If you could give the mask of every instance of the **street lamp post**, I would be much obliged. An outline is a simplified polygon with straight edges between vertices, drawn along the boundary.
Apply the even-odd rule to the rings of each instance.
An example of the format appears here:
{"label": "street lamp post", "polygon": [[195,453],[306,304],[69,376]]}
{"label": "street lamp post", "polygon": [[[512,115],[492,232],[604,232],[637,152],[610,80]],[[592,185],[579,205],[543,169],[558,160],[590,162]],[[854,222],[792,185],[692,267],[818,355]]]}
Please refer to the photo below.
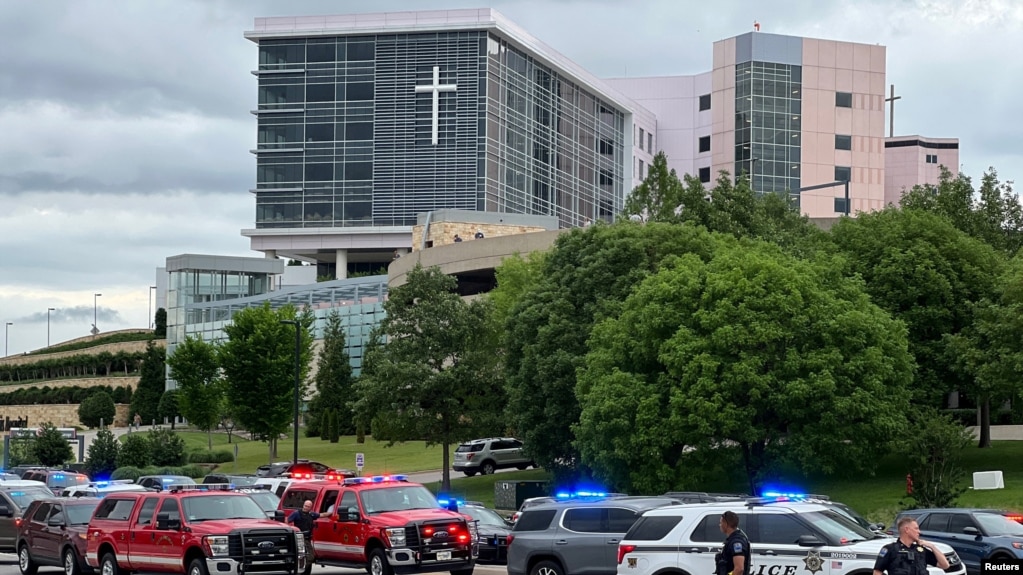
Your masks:
{"label": "street lamp post", "polygon": [[98,297],[103,295],[99,293],[94,293],[94,319],[93,328],[95,333],[93,335],[98,334],[98,310],[97,301]]}
{"label": "street lamp post", "polygon": [[280,323],[287,324],[295,326],[295,370],[294,393],[294,418],[293,441],[293,464],[297,465],[298,461],[299,413],[300,362],[301,326],[297,320],[281,320]]}
{"label": "street lamp post", "polygon": [[47,347],[51,346],[50,345],[50,312],[55,311],[55,308],[50,307],[52,308],[48,308],[47,313]]}
{"label": "street lamp post", "polygon": [[149,328],[152,329],[153,327],[153,321],[152,302],[153,292],[158,286],[149,286]]}
{"label": "street lamp post", "polygon": [[8,327],[14,324],[11,322],[5,322],[5,349],[4,356],[5,358],[8,354],[8,340],[9,338],[8,333]]}

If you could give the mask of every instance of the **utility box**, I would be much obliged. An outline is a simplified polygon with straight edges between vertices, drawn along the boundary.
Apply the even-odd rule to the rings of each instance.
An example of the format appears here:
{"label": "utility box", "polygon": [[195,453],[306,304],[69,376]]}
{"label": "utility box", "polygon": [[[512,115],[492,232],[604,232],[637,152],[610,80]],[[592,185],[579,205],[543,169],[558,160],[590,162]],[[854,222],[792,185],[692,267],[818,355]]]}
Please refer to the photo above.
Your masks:
{"label": "utility box", "polygon": [[518,510],[524,500],[533,497],[540,497],[549,495],[548,482],[539,480],[502,481],[497,479],[494,488],[494,500],[495,508],[505,510]]}
{"label": "utility box", "polygon": [[977,472],[973,473],[973,487],[975,490],[998,489],[1003,489],[1005,486],[1002,471],[987,471],[985,472]]}

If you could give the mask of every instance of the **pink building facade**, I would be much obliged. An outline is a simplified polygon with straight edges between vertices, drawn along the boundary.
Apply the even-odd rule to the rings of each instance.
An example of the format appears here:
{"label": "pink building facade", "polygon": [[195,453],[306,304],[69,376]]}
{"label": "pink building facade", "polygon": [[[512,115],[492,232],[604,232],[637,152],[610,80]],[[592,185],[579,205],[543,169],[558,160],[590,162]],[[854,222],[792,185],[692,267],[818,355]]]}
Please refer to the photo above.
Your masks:
{"label": "pink building facade", "polygon": [[954,174],[958,174],[959,158],[959,139],[949,138],[925,138],[917,135],[889,138],[885,139],[885,204],[898,204],[903,193],[916,185],[934,185],[938,183],[942,166]]}

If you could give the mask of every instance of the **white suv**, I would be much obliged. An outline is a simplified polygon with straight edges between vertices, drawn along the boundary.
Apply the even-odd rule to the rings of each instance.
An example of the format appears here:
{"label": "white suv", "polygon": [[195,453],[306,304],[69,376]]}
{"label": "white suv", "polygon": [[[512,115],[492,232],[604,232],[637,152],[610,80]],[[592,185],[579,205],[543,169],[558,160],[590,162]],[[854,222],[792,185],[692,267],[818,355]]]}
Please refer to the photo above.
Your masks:
{"label": "white suv", "polygon": [[485,475],[493,474],[498,469],[514,467],[523,470],[535,464],[522,453],[523,442],[513,438],[487,438],[469,441],[461,444],[456,449],[453,465],[453,469],[463,473],[468,476],[472,476],[478,473]]}
{"label": "white suv", "polygon": [[[619,544],[617,575],[712,575],[715,571],[715,556],[725,539],[719,528],[720,516],[727,510],[738,514],[741,528],[751,540],[751,575],[870,575],[881,548],[894,538],[869,531],[824,504],[801,501],[752,498],[747,500],[667,507],[646,512],[632,527]],[[937,543],[951,565],[944,573],[938,567],[929,567],[930,575],[966,575],[964,565],[951,547]]]}

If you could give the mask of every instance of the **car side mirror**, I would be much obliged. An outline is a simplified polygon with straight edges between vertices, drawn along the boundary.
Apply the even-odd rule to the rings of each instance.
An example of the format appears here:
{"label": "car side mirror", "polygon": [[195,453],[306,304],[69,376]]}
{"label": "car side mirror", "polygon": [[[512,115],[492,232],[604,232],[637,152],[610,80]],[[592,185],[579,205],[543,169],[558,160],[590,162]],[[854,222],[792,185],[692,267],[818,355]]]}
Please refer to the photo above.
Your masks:
{"label": "car side mirror", "polygon": [[869,525],[870,529],[877,532],[883,532],[887,526],[883,523],[873,523]]}
{"label": "car side mirror", "polygon": [[157,529],[164,530],[178,530],[181,526],[181,522],[180,518],[171,519],[169,513],[158,513],[156,523]]}
{"label": "car side mirror", "polygon": [[801,535],[797,541],[797,545],[805,547],[814,547],[823,546],[824,542],[816,536],[812,535]]}
{"label": "car side mirror", "polygon": [[962,532],[967,535],[980,536],[980,531],[976,527],[968,526],[963,528]]}
{"label": "car side mirror", "polygon": [[275,510],[273,513],[272,518],[276,521],[281,522],[285,522],[285,514],[283,510]]}
{"label": "car side mirror", "polygon": [[348,522],[358,522],[360,519],[360,515],[357,507],[350,507],[345,510],[338,513],[338,520]]}

